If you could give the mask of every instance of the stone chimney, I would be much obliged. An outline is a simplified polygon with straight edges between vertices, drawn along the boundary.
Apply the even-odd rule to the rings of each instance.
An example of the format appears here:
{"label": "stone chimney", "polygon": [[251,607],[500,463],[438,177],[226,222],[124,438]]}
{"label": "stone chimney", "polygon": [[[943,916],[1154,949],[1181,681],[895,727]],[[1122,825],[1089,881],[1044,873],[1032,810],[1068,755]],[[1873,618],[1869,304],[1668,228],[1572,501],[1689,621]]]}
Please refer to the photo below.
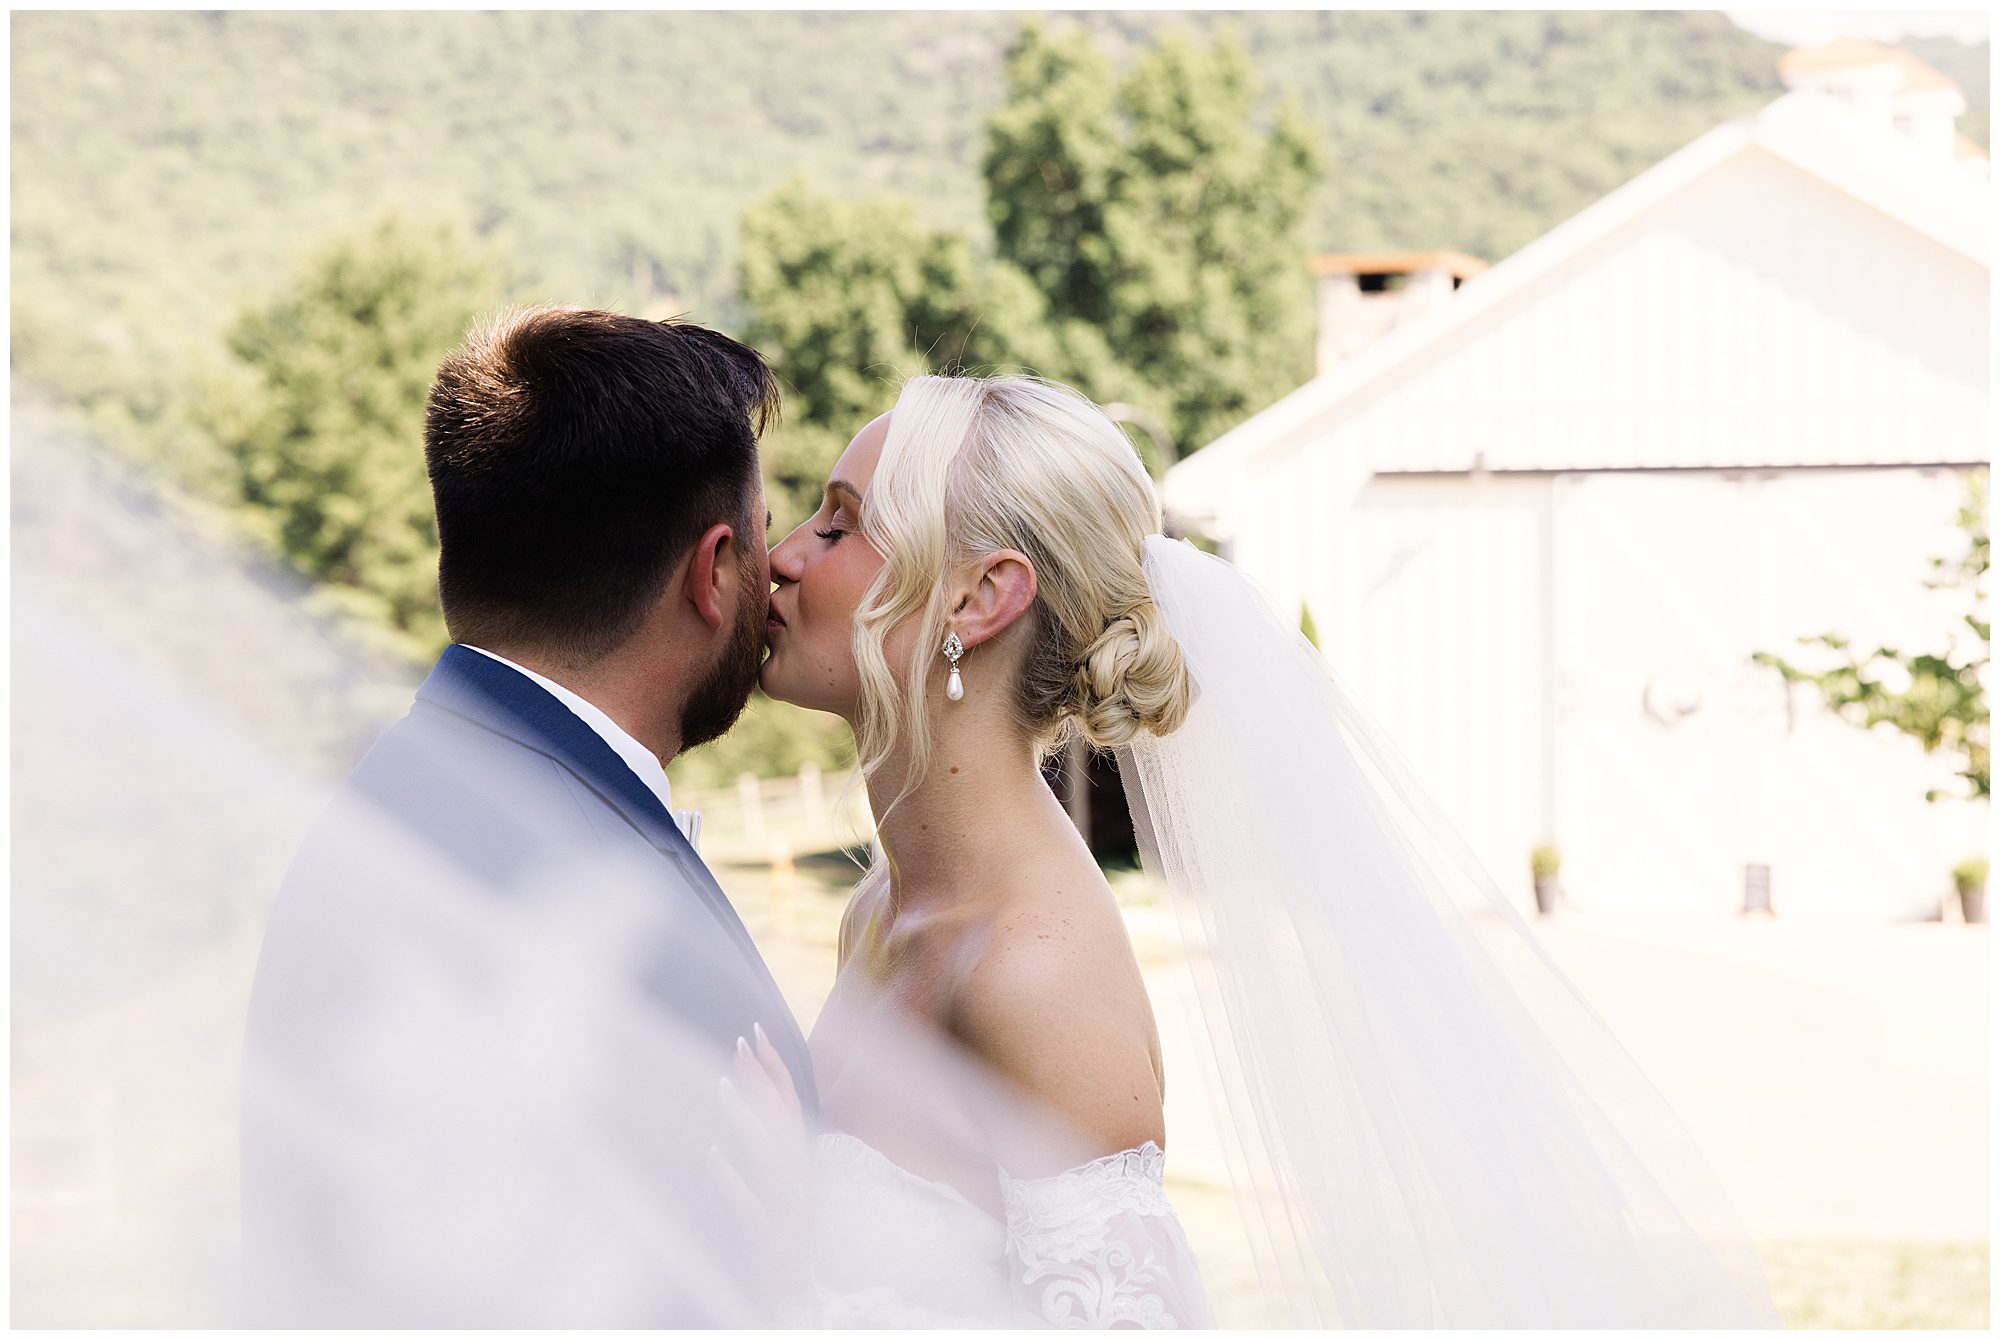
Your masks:
{"label": "stone chimney", "polygon": [[1893,137],[1924,162],[1949,166],[1975,156],[1984,163],[1985,153],[1956,130],[1955,121],[1968,108],[1963,94],[1949,78],[1908,53],[1859,38],[1843,37],[1822,45],[1791,50],[1778,61],[1779,76],[1789,90],[1840,100],[1864,125]]}
{"label": "stone chimney", "polygon": [[1410,318],[1437,305],[1468,280],[1489,268],[1486,262],[1454,251],[1377,253],[1328,253],[1314,257],[1310,267],[1317,278],[1318,312],[1317,374],[1321,375]]}

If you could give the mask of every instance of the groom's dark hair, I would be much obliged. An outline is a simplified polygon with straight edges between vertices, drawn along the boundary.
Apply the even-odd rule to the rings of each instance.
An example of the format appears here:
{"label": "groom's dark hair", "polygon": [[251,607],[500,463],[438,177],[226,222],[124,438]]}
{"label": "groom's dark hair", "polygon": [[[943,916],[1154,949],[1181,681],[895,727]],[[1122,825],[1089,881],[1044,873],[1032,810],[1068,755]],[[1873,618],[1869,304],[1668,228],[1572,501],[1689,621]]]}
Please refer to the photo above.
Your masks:
{"label": "groom's dark hair", "polygon": [[475,328],[441,364],[428,398],[424,447],[439,528],[439,596],[452,639],[481,645],[528,647],[589,661],[630,637],[682,557],[709,526],[727,521],[745,546],[762,541],[761,519],[749,516],[758,468],[757,438],[779,410],[776,378],[754,350],[703,326],[570,307],[540,306],[505,313]]}

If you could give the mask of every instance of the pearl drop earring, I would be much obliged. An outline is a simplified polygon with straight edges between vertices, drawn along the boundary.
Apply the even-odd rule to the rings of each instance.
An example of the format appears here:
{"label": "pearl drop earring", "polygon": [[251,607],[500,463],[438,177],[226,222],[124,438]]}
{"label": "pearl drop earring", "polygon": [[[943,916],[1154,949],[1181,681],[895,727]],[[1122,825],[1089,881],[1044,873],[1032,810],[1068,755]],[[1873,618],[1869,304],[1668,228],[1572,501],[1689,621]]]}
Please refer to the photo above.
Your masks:
{"label": "pearl drop earring", "polygon": [[964,691],[958,664],[965,648],[954,630],[948,633],[943,646],[943,653],[952,664],[946,687],[946,697],[952,701],[962,700]]}

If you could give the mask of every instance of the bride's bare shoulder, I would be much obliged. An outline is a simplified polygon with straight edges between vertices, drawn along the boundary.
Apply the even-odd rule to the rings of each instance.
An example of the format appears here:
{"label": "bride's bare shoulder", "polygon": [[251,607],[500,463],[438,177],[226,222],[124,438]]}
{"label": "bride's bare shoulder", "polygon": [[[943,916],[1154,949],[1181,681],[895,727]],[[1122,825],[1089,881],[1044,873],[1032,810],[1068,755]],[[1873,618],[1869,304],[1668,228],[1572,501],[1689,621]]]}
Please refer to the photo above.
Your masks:
{"label": "bride's bare shoulder", "polygon": [[1135,1147],[1149,1140],[1164,1145],[1161,1080],[1156,1029],[1136,958],[1111,892],[1094,869],[1073,888],[1046,888],[1012,903],[994,919],[956,983],[951,1002],[950,1030],[990,1065],[1110,1152]]}

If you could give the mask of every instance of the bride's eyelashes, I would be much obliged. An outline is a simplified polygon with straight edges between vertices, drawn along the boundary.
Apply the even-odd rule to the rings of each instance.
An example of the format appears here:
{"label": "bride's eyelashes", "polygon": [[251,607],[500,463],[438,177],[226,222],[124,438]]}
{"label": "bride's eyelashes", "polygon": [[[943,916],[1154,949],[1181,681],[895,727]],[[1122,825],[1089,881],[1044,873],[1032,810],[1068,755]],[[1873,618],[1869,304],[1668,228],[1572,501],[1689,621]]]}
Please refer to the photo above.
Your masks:
{"label": "bride's eyelashes", "polygon": [[844,526],[840,523],[845,509],[836,507],[832,511],[825,530],[815,530],[814,533],[830,545],[837,544],[840,539],[851,532],[852,528]]}

